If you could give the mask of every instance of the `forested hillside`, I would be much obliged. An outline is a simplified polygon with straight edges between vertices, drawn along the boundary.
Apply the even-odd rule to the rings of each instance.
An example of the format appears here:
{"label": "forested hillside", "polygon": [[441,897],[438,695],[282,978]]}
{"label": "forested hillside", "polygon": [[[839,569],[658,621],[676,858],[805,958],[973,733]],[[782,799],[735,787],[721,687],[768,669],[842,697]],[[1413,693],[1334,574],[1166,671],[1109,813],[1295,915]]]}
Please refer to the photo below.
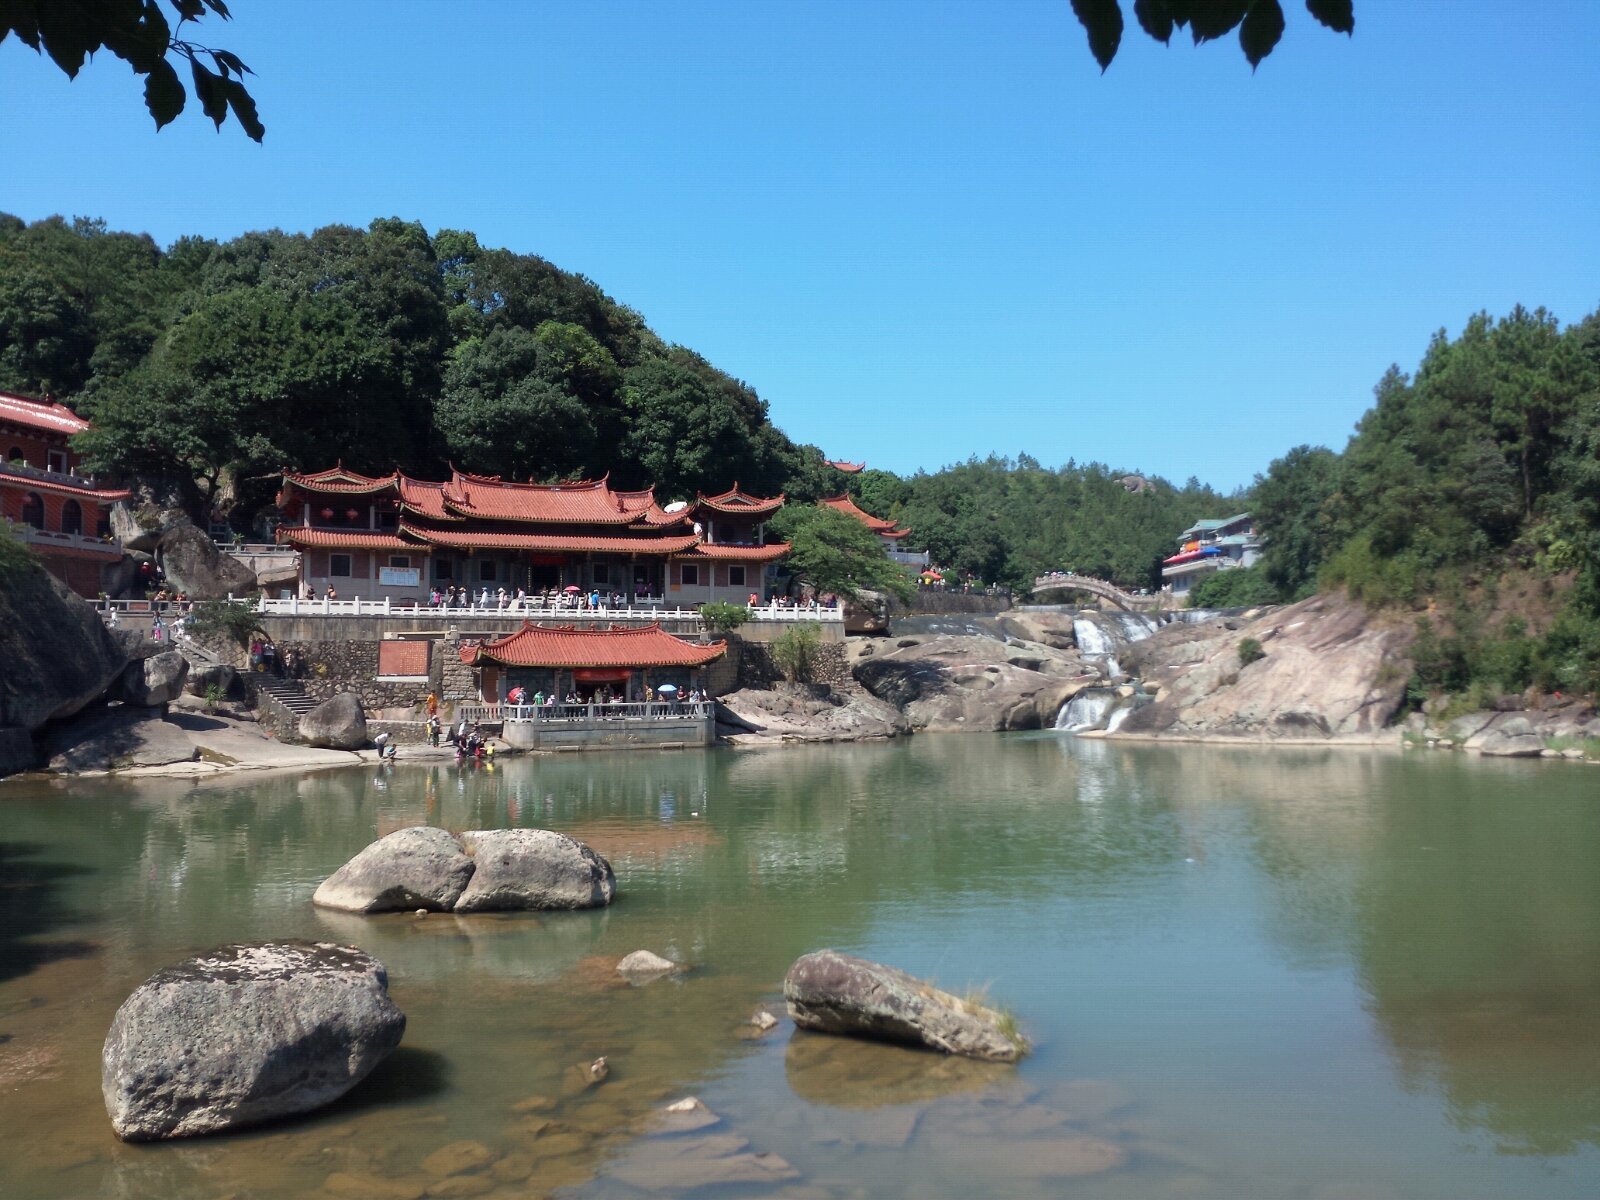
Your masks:
{"label": "forested hillside", "polygon": [[[538,481],[609,473],[621,488],[657,485],[664,499],[740,485],[806,502],[850,488],[868,510],[912,525],[912,545],[976,580],[1026,586],[1042,570],[1069,565],[1137,588],[1157,582],[1157,562],[1187,523],[1232,505],[1196,483],[1129,494],[1111,469],[1097,464],[1048,469],[1029,458],[976,460],[907,480],[879,470],[849,477],[827,466],[818,447],[797,445],[772,424],[760,394],[686,348],[663,343],[639,315],[590,282],[535,256],[482,247],[473,234],[383,218],[361,229],[334,225],[308,235],[261,231],[223,242],[186,237],[163,251],[148,236],[110,231],[103,222],[54,218],[30,224],[0,214],[0,388],[56,396],[96,421],[85,445],[93,469],[127,479],[171,481],[184,491],[197,515],[219,506],[243,529],[271,500],[281,468],[318,469],[340,457],[352,469],[382,474],[396,467],[435,478],[449,467]],[[871,447],[839,446],[833,452],[871,454]]]}
{"label": "forested hillside", "polygon": [[1600,313],[1565,328],[1550,313],[1517,308],[1500,320],[1476,314],[1456,339],[1436,335],[1413,376],[1392,368],[1375,387],[1376,400],[1343,453],[1302,446],[1275,462],[1254,488],[1251,503],[1269,543],[1261,568],[1218,575],[1204,597],[1212,603],[1297,598],[1319,588],[1344,587],[1374,605],[1421,613],[1417,687],[1432,692],[1600,689]]}
{"label": "forested hillside", "polygon": [[467,470],[543,480],[604,473],[625,489],[656,483],[669,497],[725,488],[734,478],[757,493],[789,489],[803,499],[838,490],[841,481],[815,447],[797,446],[770,423],[762,397],[686,348],[666,344],[632,311],[586,280],[534,256],[480,247],[474,235],[385,218],[363,230],[335,225],[310,234],[250,233],[225,243],[187,237],[164,251],[147,236],[113,232],[97,221],[52,219],[31,224],[0,215],[0,387],[31,394],[52,393],[97,422],[86,448],[96,469],[125,477],[166,478],[190,488],[195,508],[225,501],[245,522],[270,497],[280,468],[320,469],[338,456],[357,471],[435,474],[452,462]]}

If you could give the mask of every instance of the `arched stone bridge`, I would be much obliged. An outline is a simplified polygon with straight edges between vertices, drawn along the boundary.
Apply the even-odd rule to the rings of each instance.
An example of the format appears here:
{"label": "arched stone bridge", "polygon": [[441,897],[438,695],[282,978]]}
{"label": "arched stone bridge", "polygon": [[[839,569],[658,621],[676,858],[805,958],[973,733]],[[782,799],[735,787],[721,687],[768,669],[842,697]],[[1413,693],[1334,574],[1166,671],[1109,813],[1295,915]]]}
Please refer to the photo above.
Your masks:
{"label": "arched stone bridge", "polygon": [[1153,611],[1161,608],[1162,596],[1158,594],[1141,596],[1129,592],[1108,581],[1097,578],[1068,573],[1037,577],[1033,586],[1033,595],[1038,596],[1045,592],[1070,590],[1086,592],[1106,600],[1127,611]]}

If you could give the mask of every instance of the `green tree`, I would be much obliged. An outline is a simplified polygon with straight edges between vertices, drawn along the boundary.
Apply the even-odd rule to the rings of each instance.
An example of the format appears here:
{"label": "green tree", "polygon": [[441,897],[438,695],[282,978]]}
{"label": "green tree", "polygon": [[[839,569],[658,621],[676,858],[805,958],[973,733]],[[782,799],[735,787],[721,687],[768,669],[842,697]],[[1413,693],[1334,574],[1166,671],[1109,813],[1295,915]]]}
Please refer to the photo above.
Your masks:
{"label": "green tree", "polygon": [[1280,597],[1278,591],[1259,563],[1250,567],[1216,571],[1194,584],[1189,591],[1188,605],[1191,609],[1223,609],[1277,603]]}
{"label": "green tree", "polygon": [[915,592],[909,573],[886,556],[880,539],[857,520],[833,509],[810,506],[786,506],[773,520],[769,527],[792,546],[786,562],[790,572],[810,585],[820,594],[833,593],[852,599],[865,590],[889,592],[907,601]]}
{"label": "green tree", "polygon": [[1301,445],[1271,464],[1265,476],[1258,476],[1253,489],[1252,511],[1266,543],[1262,564],[1264,573],[1282,599],[1300,599],[1314,591],[1318,569],[1331,548],[1328,507],[1337,485],[1339,459],[1327,448]]}
{"label": "green tree", "polygon": [[38,53],[46,54],[73,80],[87,59],[102,49],[127,62],[135,74],[144,78],[144,101],[159,130],[185,108],[188,95],[173,63],[185,64],[205,115],[220,129],[230,111],[251,139],[261,143],[265,130],[242,78],[252,71],[231,51],[209,47],[175,36],[210,14],[224,21],[232,17],[225,0],[167,0],[178,21],[173,27],[158,0],[10,0],[0,8],[0,44],[11,34]]}

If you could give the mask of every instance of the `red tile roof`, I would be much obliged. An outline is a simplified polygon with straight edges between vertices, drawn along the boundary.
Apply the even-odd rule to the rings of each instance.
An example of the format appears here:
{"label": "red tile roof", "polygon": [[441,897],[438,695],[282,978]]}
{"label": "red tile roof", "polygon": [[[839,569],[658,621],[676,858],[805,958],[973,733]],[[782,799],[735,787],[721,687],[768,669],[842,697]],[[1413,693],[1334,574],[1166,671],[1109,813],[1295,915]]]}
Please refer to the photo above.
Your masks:
{"label": "red tile roof", "polygon": [[130,498],[131,492],[126,489],[106,489],[70,485],[21,473],[12,473],[0,470],[0,487],[11,486],[23,491],[33,491],[73,497],[80,497],[108,504]]}
{"label": "red tile roof", "polygon": [[429,553],[430,548],[381,531],[310,528],[295,526],[280,526],[277,532],[279,542],[305,547],[366,550],[390,550]]}
{"label": "red tile roof", "polygon": [[521,630],[502,638],[460,648],[461,659],[468,664],[496,663],[507,666],[568,668],[701,666],[722,656],[726,651],[726,642],[703,645],[689,643],[664,632],[659,624],[602,630],[579,629],[575,627],[525,624]]}
{"label": "red tile roof", "polygon": [[285,470],[283,476],[285,483],[294,485],[306,491],[321,494],[367,494],[395,488],[399,476],[398,472],[382,477],[369,477],[343,468],[342,463],[333,468],[315,473],[298,473]]}
{"label": "red tile roof", "polygon": [[83,432],[90,428],[90,423],[59,403],[34,399],[0,390],[0,421],[5,421],[52,433],[70,435]]}
{"label": "red tile roof", "polygon": [[879,535],[891,538],[899,538],[909,535],[910,529],[898,529],[895,522],[875,517],[856,506],[852,499],[847,495],[836,496],[818,501],[819,505],[836,510],[854,518]]}
{"label": "red tile roof", "polygon": [[401,531],[410,537],[453,548],[487,548],[536,552],[583,552],[665,554],[686,551],[696,543],[696,535],[629,537],[622,531],[615,535],[576,535],[425,528],[402,522]]}
{"label": "red tile roof", "polygon": [[446,511],[473,518],[534,523],[627,525],[641,518],[653,505],[653,491],[623,492],[611,490],[605,479],[558,484],[519,484],[457,472],[442,493]]}
{"label": "red tile roof", "polygon": [[747,546],[701,543],[686,551],[675,554],[675,558],[741,562],[764,562],[776,560],[789,552],[791,546],[787,543],[777,543],[759,546]]}
{"label": "red tile roof", "polygon": [[854,462],[839,460],[825,460],[829,466],[848,474],[860,473],[866,466],[865,462]]}
{"label": "red tile roof", "polygon": [[736,481],[730,490],[717,496],[698,495],[697,506],[707,508],[717,512],[742,515],[763,515],[774,512],[784,504],[785,498],[782,494],[770,499],[758,497],[741,491]]}

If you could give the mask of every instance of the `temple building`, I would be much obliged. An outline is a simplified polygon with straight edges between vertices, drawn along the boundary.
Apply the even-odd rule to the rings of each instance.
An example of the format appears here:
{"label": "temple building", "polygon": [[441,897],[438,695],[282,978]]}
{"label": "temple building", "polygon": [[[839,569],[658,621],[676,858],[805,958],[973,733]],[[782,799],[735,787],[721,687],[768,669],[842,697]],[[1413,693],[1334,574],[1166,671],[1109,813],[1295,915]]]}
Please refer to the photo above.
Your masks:
{"label": "temple building", "polygon": [[1253,566],[1259,559],[1263,543],[1256,531],[1251,513],[1245,513],[1221,519],[1205,519],[1198,521],[1179,535],[1177,553],[1162,560],[1163,587],[1178,595],[1184,595],[1200,580],[1221,570]]}
{"label": "temple building", "polygon": [[455,471],[447,482],[422,481],[399,473],[373,478],[337,467],[317,473],[284,472],[278,503],[283,518],[276,539],[301,549],[300,586],[323,596],[331,585],[340,597],[424,601],[433,587],[461,586],[476,594],[524,589],[531,595],[599,593],[603,600],[685,607],[716,601],[744,603],[752,593],[762,594],[789,545],[765,542],[765,522],[785,500],[753,496],[735,487],[718,495],[659,505],[652,490],[618,491],[603,479],[556,484],[517,483]]}
{"label": "temple building", "polygon": [[726,643],[701,644],[686,641],[664,632],[659,624],[601,629],[579,629],[573,626],[525,623],[520,630],[504,637],[460,647],[461,661],[474,668],[480,699],[494,704],[503,701],[513,687],[522,686],[530,698],[538,694],[563,698],[575,694],[585,703],[604,687],[625,701],[644,701],[647,692],[668,685],[684,696],[705,685],[703,667],[726,654]]}
{"label": "temple building", "polygon": [[900,540],[910,535],[910,528],[900,528],[896,522],[876,517],[859,508],[847,493],[823,499],[818,502],[821,506],[833,509],[854,518],[880,537],[887,551],[898,551]]}
{"label": "temple building", "polygon": [[46,569],[82,596],[94,597],[103,589],[103,570],[120,562],[123,550],[111,536],[110,509],[115,502],[128,499],[129,491],[110,489],[79,473],[80,458],[68,439],[91,428],[89,423],[61,404],[0,391],[0,518],[9,524],[12,533],[38,555]]}

